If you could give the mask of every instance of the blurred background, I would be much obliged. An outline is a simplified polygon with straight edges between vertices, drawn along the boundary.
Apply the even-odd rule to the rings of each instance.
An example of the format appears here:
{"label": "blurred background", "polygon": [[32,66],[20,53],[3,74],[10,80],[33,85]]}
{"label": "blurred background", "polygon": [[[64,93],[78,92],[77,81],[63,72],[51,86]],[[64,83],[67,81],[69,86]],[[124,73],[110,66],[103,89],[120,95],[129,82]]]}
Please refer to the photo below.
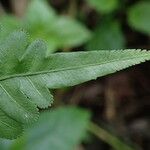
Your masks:
{"label": "blurred background", "polygon": [[[73,87],[53,91],[55,100],[51,112],[43,114],[38,122],[25,132],[26,136],[13,141],[0,139],[0,150],[12,149],[15,150],[21,150],[25,149],[30,150],[104,150],[150,150],[150,63],[148,62],[141,65],[108,76]],[[31,42],[39,37],[46,41],[48,48],[48,53],[60,52],[83,51],[97,50],[128,49],[150,49],[150,0],[0,0],[0,26],[4,26],[7,30],[6,35],[15,30],[23,30],[29,33]],[[48,129],[43,132],[43,128]]]}

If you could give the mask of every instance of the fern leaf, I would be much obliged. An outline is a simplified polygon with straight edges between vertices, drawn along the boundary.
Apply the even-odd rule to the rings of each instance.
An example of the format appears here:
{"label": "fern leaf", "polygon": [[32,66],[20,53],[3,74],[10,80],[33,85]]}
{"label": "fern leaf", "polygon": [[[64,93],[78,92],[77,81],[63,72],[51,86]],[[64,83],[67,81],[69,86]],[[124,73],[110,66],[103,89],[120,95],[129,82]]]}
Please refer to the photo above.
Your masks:
{"label": "fern leaf", "polygon": [[[46,108],[53,102],[53,98],[48,89],[62,88],[63,87],[76,85],[97,78],[126,68],[140,63],[150,59],[150,52],[148,51],[135,50],[103,51],[80,52],[64,53],[60,53],[52,54],[48,56],[46,54],[47,50],[44,42],[40,40],[37,40],[30,44],[27,35],[23,32],[14,32],[4,40],[0,42],[0,112],[2,112],[2,115],[0,115],[0,137],[11,138],[16,138],[19,133],[17,132],[21,132],[21,127],[31,123],[38,118],[38,111],[37,107],[42,108]],[[13,128],[6,129],[13,124]]]}

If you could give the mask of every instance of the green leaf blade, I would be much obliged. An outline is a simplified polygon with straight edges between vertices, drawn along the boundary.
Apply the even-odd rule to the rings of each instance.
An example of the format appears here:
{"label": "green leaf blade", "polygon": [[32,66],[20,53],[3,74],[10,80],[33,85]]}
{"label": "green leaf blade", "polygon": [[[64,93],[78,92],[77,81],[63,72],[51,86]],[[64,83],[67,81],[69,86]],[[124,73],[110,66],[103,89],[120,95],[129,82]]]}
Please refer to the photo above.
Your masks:
{"label": "green leaf blade", "polygon": [[52,104],[53,102],[53,97],[50,93],[50,92],[47,87],[43,84],[39,78],[38,79],[29,77],[29,76],[26,77],[21,78],[21,80],[20,80],[22,85],[20,86],[20,90],[34,103],[40,108],[46,108]]}
{"label": "green leaf blade", "polygon": [[38,111],[35,104],[29,101],[28,97],[20,90],[20,80],[16,79],[10,80],[6,80],[1,82],[0,85],[1,98],[0,99],[0,106],[3,111],[9,116],[13,118],[15,120],[21,123],[29,123],[34,121],[32,120],[37,120],[38,115]]}
{"label": "green leaf blade", "polygon": [[[7,122],[11,122],[12,119],[24,126],[26,126],[36,120],[39,116],[37,107],[41,108],[45,108],[51,105],[53,98],[48,89],[63,88],[61,87],[73,86],[105,75],[110,74],[140,63],[150,60],[150,51],[142,50],[117,50],[109,51],[103,50],[97,51],[81,52],[63,53],[59,53],[47,55],[47,50],[44,42],[40,40],[37,40],[30,44],[26,34],[22,32],[14,32],[4,41],[0,42],[0,104],[0,108],[4,113],[4,119],[0,117],[0,121],[4,121],[5,117]],[[11,133],[5,136],[7,138],[11,138]],[[12,129],[12,133],[16,134],[16,130]],[[16,124],[16,129],[18,128],[18,124]],[[3,135],[0,134],[0,137],[3,137]],[[7,131],[7,127],[6,129],[3,131]]]}
{"label": "green leaf blade", "polygon": [[[22,149],[29,150],[35,150],[33,149],[40,150],[42,149],[47,150],[51,149],[56,150],[71,150],[75,149],[78,144],[80,144],[81,140],[85,137],[87,128],[89,124],[90,118],[90,114],[89,112],[79,108],[73,107],[61,107],[51,111],[47,111],[42,113],[40,116],[39,120],[35,123],[28,129],[27,129],[23,139],[23,144],[21,148],[18,150],[24,150]],[[22,141],[22,139],[18,139],[19,140],[15,142],[13,146],[14,147],[18,145],[17,143],[20,143],[20,140]]]}
{"label": "green leaf blade", "polygon": [[21,124],[8,116],[0,109],[0,137],[3,138],[7,138],[12,139],[16,138],[20,135],[21,135],[23,129],[22,124]]}

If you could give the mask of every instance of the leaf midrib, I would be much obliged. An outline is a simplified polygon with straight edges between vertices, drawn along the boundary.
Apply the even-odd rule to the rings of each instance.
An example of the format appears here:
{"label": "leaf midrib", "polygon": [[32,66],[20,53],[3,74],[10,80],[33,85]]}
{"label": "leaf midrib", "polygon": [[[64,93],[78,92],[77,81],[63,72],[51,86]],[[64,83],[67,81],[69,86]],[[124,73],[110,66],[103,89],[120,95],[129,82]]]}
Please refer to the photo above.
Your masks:
{"label": "leaf midrib", "polygon": [[[131,58],[132,57],[127,57],[123,59],[119,60],[121,59],[110,60],[112,61],[107,61],[99,63],[89,64],[79,66],[71,67],[64,68],[58,69],[49,70],[43,71],[32,73],[31,72],[18,74],[11,75],[2,77],[1,79],[0,77],[0,81],[1,81],[9,79],[19,77],[32,76],[41,74],[45,74],[50,73],[62,71],[73,70],[79,69],[87,67],[96,66],[107,64],[115,62],[125,61],[135,59],[142,58],[140,59],[145,58],[144,61],[149,60],[150,58],[150,54],[149,51],[144,51],[148,53],[144,54],[142,55],[144,56],[138,55],[140,56],[134,56]],[[149,56],[149,57],[147,60],[146,56]]]}

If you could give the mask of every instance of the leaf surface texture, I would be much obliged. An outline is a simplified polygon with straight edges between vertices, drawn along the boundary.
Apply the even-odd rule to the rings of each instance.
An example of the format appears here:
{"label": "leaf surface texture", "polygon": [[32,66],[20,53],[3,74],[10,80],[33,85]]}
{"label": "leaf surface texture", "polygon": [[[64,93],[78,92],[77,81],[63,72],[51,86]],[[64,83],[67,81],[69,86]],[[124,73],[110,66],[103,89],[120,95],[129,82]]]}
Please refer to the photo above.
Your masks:
{"label": "leaf surface texture", "polygon": [[148,51],[135,50],[103,51],[80,52],[64,53],[59,53],[47,55],[47,50],[46,45],[42,40],[37,40],[31,43],[29,42],[29,38],[26,33],[22,32],[14,32],[4,39],[0,41],[0,137],[7,138],[16,138],[21,132],[23,127],[31,123],[37,119],[39,115],[38,112],[38,108],[45,108],[51,105],[53,98],[48,89],[53,89],[76,85],[105,75],[110,74],[136,64],[138,64],[147,60],[150,60],[150,52]]}

